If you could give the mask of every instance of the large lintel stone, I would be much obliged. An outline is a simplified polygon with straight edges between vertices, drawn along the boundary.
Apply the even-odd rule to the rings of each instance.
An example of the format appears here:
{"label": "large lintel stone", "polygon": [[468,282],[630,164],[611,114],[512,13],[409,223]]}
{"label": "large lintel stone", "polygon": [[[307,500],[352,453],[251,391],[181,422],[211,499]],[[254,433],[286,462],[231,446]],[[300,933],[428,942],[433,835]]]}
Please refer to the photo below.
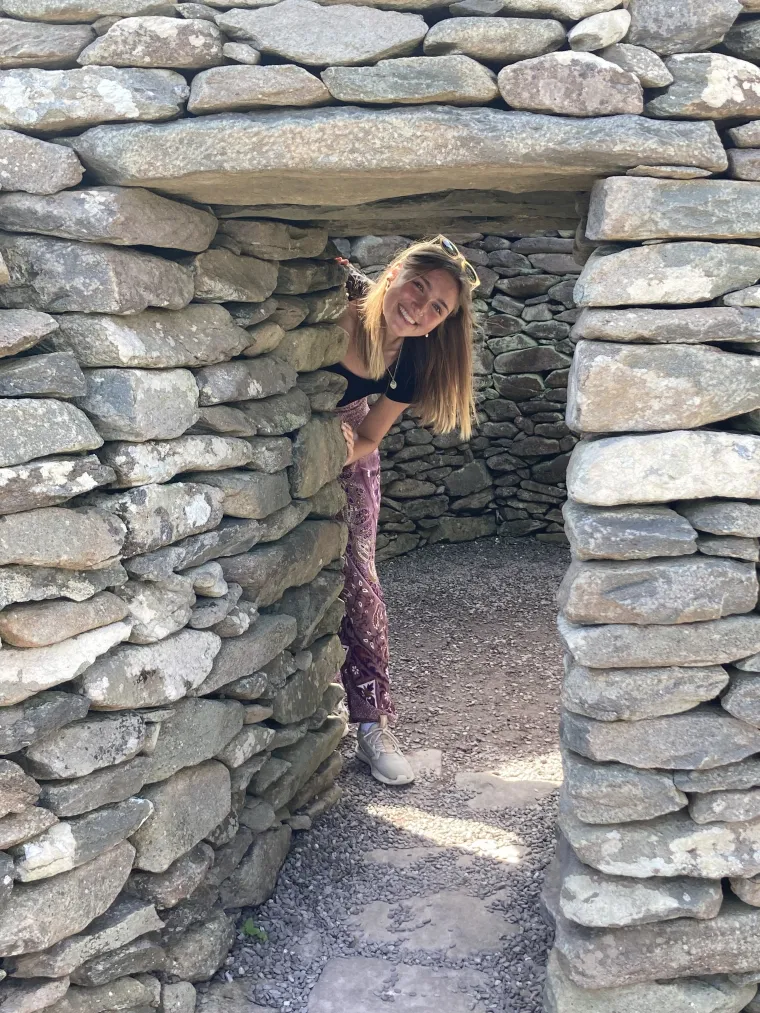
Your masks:
{"label": "large lintel stone", "polygon": [[9,16],[26,20],[59,23],[81,23],[93,22],[103,17],[113,16],[121,18],[156,13],[173,5],[177,0],[1,0],[0,11]]}
{"label": "large lintel stone", "polygon": [[451,188],[452,179],[466,173],[469,186],[485,191],[509,185],[510,191],[583,188],[596,176],[622,172],[639,164],[691,164],[717,172],[727,168],[726,154],[712,123],[659,122],[632,115],[578,119],[485,108],[460,109],[433,105],[421,108],[380,110],[345,107],[250,114],[224,114],[178,121],[158,127],[148,123],[94,128],[71,140],[72,146],[100,182],[147,187],[201,201],[249,204],[362,204],[378,199]]}
{"label": "large lintel stone", "polygon": [[654,344],[670,343],[691,344],[722,341],[755,343],[760,342],[760,309],[723,306],[667,309],[635,307],[627,309],[584,308],[571,333],[572,338],[616,342],[636,342]]}

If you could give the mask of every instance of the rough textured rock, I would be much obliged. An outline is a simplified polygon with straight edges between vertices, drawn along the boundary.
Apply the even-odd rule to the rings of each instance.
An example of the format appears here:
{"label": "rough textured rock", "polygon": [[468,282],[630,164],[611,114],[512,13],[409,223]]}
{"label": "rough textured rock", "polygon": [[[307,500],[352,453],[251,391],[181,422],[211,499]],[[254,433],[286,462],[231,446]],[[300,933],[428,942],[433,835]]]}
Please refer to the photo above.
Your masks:
{"label": "rough textured rock", "polygon": [[65,148],[12,130],[2,129],[0,133],[0,142],[3,148],[4,161],[0,169],[0,185],[2,189],[42,194],[50,194],[78,184],[83,174],[83,169],[75,153]]}
{"label": "rough textured rock", "polygon": [[713,792],[706,795],[696,795],[690,800],[689,811],[691,818],[698,824],[703,824],[717,822],[742,822],[756,819],[760,814],[760,790],[754,788],[744,791],[723,791]]}
{"label": "rough textured rock", "polygon": [[46,1008],[55,1004],[64,997],[69,988],[69,979],[65,977],[57,980],[42,981],[38,980],[29,982],[19,981],[6,982],[4,987],[6,991],[4,1005],[9,1013],[33,1013],[38,1009]]}
{"label": "rough textured rock", "polygon": [[131,875],[126,888],[127,892],[161,909],[171,908],[190,895],[203,881],[206,874],[214,863],[214,851],[209,845],[201,842],[185,854],[176,859],[164,873],[136,872]]}
{"label": "rough textured rock", "polygon": [[251,848],[231,877],[222,884],[220,895],[222,903],[226,906],[252,906],[263,904],[271,895],[274,890],[277,875],[288,852],[291,836],[290,826],[282,826],[275,829],[267,831],[256,838]]}
{"label": "rough textured rock", "polygon": [[76,191],[66,191],[49,196],[14,193],[0,195],[0,228],[13,232],[29,232],[69,239],[118,245],[142,245],[194,251],[206,250],[216,231],[217,223],[212,215],[138,188],[94,187]]}
{"label": "rough textured rock", "polygon": [[567,712],[562,717],[561,740],[571,749],[599,762],[616,761],[638,767],[672,769],[707,769],[738,761],[757,751],[759,738],[757,729],[728,715],[718,707],[702,706],[689,712],[631,722],[600,722]]}
{"label": "rough textured rock", "polygon": [[627,10],[614,10],[593,15],[583,20],[574,26],[568,34],[568,41],[572,50],[586,52],[594,52],[619,43],[625,36],[630,26],[631,18]]}
{"label": "rough textured rock", "polygon": [[559,48],[565,40],[565,32],[559,21],[525,18],[461,18],[445,19],[437,23],[428,33],[424,42],[424,50],[427,55],[464,55],[489,62],[510,63],[549,53]]}
{"label": "rough textured rock", "polygon": [[46,647],[82,633],[105,626],[125,618],[128,614],[127,608],[117,596],[108,591],[104,591],[83,602],[60,600],[36,604],[25,604],[11,605],[0,612],[0,635],[4,643],[26,648]]}
{"label": "rough textured rock", "polygon": [[190,579],[180,575],[173,575],[165,580],[152,582],[129,581],[117,588],[114,592],[124,603],[132,622],[129,639],[131,643],[150,644],[159,641],[186,626],[189,622],[196,599]]}
{"label": "rough textured rock", "polygon": [[[305,228],[290,223],[267,220],[232,220],[221,220],[219,227],[220,234],[227,235],[236,241],[244,254],[266,260],[274,260],[278,261],[319,256],[324,250],[327,243],[327,230],[319,227]],[[249,320],[244,326],[255,324],[259,320]],[[273,305],[268,316],[276,309]]]}
{"label": "rough textured rock", "polygon": [[728,615],[751,612],[757,602],[758,586],[754,564],[736,560],[695,556],[673,560],[593,561],[572,561],[558,592],[558,601],[564,615],[572,622],[592,624],[610,623],[661,624],[684,623],[718,619]]}
{"label": "rough textured rock", "polygon": [[725,307],[699,307],[679,309],[657,309],[645,308],[619,309],[584,309],[574,327],[572,333],[574,338],[581,339],[653,343],[657,344],[669,342],[691,344],[714,341],[755,342],[760,338],[760,316],[752,309],[738,309]]}
{"label": "rough textured rock", "polygon": [[56,330],[57,326],[55,319],[47,314],[31,310],[22,310],[0,310],[0,358],[22,352],[39,343],[42,339]]}
{"label": "rough textured rock", "polygon": [[533,112],[584,117],[629,113],[637,114],[643,111],[643,94],[641,85],[635,75],[592,54],[564,51],[518,62],[501,70],[498,76],[498,85],[502,96],[510,107]]}
{"label": "rough textured rock", "polygon": [[0,820],[0,843],[4,851],[12,848],[16,845],[42,833],[58,822],[55,817],[40,806],[33,806],[20,813],[8,815]]}
{"label": "rough textured rock", "polygon": [[225,249],[215,248],[198,255],[188,262],[194,278],[195,300],[205,302],[224,302],[228,301],[261,302],[269,297],[275,288],[277,273],[275,265],[252,257],[241,256]]}
{"label": "rough textured rock", "polygon": [[169,721],[162,724],[156,745],[151,755],[151,770],[147,783],[163,781],[185,767],[194,766],[217,755],[242,730],[244,717],[242,705],[235,701],[204,700],[188,698],[177,703]]}
{"label": "rough textured rock", "polygon": [[562,690],[563,704],[568,710],[601,721],[632,721],[688,711],[700,703],[714,699],[728,683],[728,673],[719,665],[699,667],[610,668],[594,669],[579,665],[568,659]]}
{"label": "rough textured rock", "polygon": [[21,813],[36,804],[40,791],[40,786],[15,763],[5,759],[0,761],[0,815],[5,816],[9,813]]}
{"label": "rough textured rock", "polygon": [[61,25],[31,24],[4,18],[0,24],[1,68],[33,67],[55,69],[69,66],[75,62],[80,53],[94,38],[94,31],[88,25]]}
{"label": "rough textured rock", "polygon": [[77,405],[85,411],[102,437],[107,440],[130,440],[139,442],[154,439],[171,439],[184,433],[197,419],[198,390],[193,376],[188,370],[143,370],[123,369],[88,369],[86,373],[88,390],[85,396],[76,399]]}
{"label": "rough textured rock", "polygon": [[448,55],[435,58],[425,57],[412,57],[381,61],[373,67],[357,68],[331,67],[322,72],[322,79],[333,97],[344,102],[416,104],[426,102],[441,102],[456,105],[478,105],[493,101],[499,93],[493,73],[471,58],[463,55]]}
{"label": "rough textured rock", "polygon": [[675,785],[685,792],[707,793],[727,791],[742,791],[760,785],[760,763],[757,758],[751,757],[739,762],[703,771],[677,771],[674,775]]}
{"label": "rough textured rock", "polygon": [[95,21],[107,16],[126,17],[152,13],[166,6],[166,0],[63,0],[3,0],[2,11],[9,16],[33,21],[74,23]]}
{"label": "rough textured rock", "polygon": [[[273,356],[262,355],[250,360],[241,360],[204,367],[196,373],[200,405],[211,405],[229,401],[244,402],[248,399],[260,399],[287,392],[295,383],[296,373],[292,366]],[[237,405],[240,409],[247,413],[247,405]]]}
{"label": "rough textured rock", "polygon": [[329,101],[330,94],[324,84],[313,74],[302,67],[287,64],[262,66],[226,66],[203,72],[194,77],[187,111],[196,114],[201,114],[230,111],[242,111],[279,106],[300,107],[309,107],[323,104]]}
{"label": "rough textured rock", "polygon": [[215,529],[202,534],[190,536],[173,545],[129,559],[126,563],[130,574],[136,577],[155,580],[170,576],[173,571],[203,564],[219,557],[244,552],[261,540],[262,532],[260,523],[251,520],[243,521],[224,517]]}
{"label": "rough textured rock", "polygon": [[138,793],[147,780],[151,761],[149,757],[138,755],[132,759],[77,778],[44,783],[40,798],[42,803],[59,817],[75,816],[114,802],[120,802]]}
{"label": "rough textured rock", "polygon": [[347,349],[347,339],[345,330],[336,324],[325,324],[308,327],[303,327],[285,333],[282,339],[277,346],[277,356],[287,362],[300,372],[309,372],[341,360]]}
{"label": "rough textured rock", "polygon": [[115,473],[114,487],[132,487],[147,484],[166,482],[180,473],[200,468],[220,471],[230,468],[238,468],[250,462],[253,454],[250,444],[244,440],[213,435],[188,435],[169,440],[140,443],[108,443],[101,453],[101,458]]}
{"label": "rough textured rock", "polygon": [[73,509],[65,507],[49,507],[36,510],[11,514],[0,517],[0,564],[25,564],[33,566],[54,566],[75,570],[101,567],[117,561],[124,540],[125,527],[118,519],[92,509]]}
{"label": "rough textured rock", "polygon": [[86,672],[78,682],[79,691],[90,699],[93,710],[119,710],[130,707],[162,706],[182,698],[190,688],[200,685],[209,673],[222,641],[215,635],[207,631],[184,630],[152,645],[123,645]]}
{"label": "rough textured rock", "polygon": [[0,117],[4,126],[49,133],[65,131],[110,122],[138,119],[151,121],[171,119],[180,112],[189,90],[182,76],[172,71],[100,67],[71,70],[48,70],[24,69],[0,71]]}
{"label": "rough textured rock", "polygon": [[315,415],[307,424],[300,429],[293,443],[293,462],[290,471],[290,483],[293,496],[300,498],[307,498],[317,493],[319,489],[338,476],[345,462],[345,440],[335,418]]}
{"label": "rough textured rock", "polygon": [[36,601],[62,597],[76,601],[81,601],[106,588],[117,586],[128,578],[121,564],[117,564],[99,570],[75,571],[44,567],[11,566],[3,567],[0,571],[0,601],[4,606],[13,602]]}
{"label": "rough textured rock", "polygon": [[193,70],[219,65],[223,60],[221,34],[216,26],[206,21],[185,21],[173,17],[143,16],[122,19],[114,23],[106,33],[88,46],[80,55],[78,61],[82,66],[143,67],[175,68]]}
{"label": "rough textured rock", "polygon": [[111,715],[94,714],[57,730],[29,746],[25,755],[25,766],[38,777],[53,780],[61,780],[85,776],[97,770],[132,759],[143,747],[147,733],[145,723],[135,712]]}
{"label": "rough textured rock", "polygon": [[678,513],[685,517],[695,529],[717,535],[732,535],[740,537],[760,537],[760,503],[752,503],[715,499],[680,502],[676,507]]}
{"label": "rough textured rock", "polygon": [[419,15],[382,11],[367,7],[356,9],[340,5],[323,7],[308,0],[283,0],[283,3],[253,11],[235,10],[217,16],[216,22],[230,37],[250,42],[258,51],[308,66],[347,66],[376,62],[381,59],[409,54],[426,35],[428,26]]}
{"label": "rough textured rock", "polygon": [[192,927],[167,947],[167,957],[166,968],[169,973],[190,981],[205,981],[211,978],[221,966],[235,939],[235,924],[222,912],[217,912],[212,918],[201,925]]}
{"label": "rough textured rock", "polygon": [[181,770],[169,779],[146,788],[142,794],[155,805],[153,814],[131,839],[136,851],[134,868],[151,872],[164,873],[174,861],[201,841],[227,814],[230,808],[230,791],[229,772],[223,764],[211,760],[197,766]]}
{"label": "rough textured rock", "polygon": [[733,0],[702,0],[702,2],[668,3],[661,0],[632,0],[628,7],[631,18],[631,25],[627,38],[627,42],[648,48],[658,54],[690,53],[711,48],[720,42],[742,10],[741,4]]}
{"label": "rough textured rock", "polygon": [[667,506],[591,507],[567,499],[562,509],[566,532],[574,557],[581,560],[598,559],[645,559],[655,557],[681,556],[695,553],[697,546],[697,533],[687,519]]}
{"label": "rough textured rock", "polygon": [[6,754],[16,752],[62,726],[85,716],[88,708],[87,702],[74,694],[62,692],[41,692],[20,705],[4,707],[0,713],[0,752]]}
{"label": "rough textured rock", "polygon": [[103,442],[83,413],[70,404],[52,399],[17,399],[0,401],[0,424],[5,435],[0,453],[0,467],[5,468],[49,455],[95,449]]}
{"label": "rough textured rock", "polygon": [[735,117],[756,117],[760,111],[760,69],[750,62],[715,53],[673,55],[665,63],[675,79],[667,89],[646,103],[646,114],[655,117],[676,117],[684,119],[710,119],[719,120]]}
{"label": "rough textured rock", "polygon": [[595,764],[574,753],[565,750],[563,757],[565,780],[564,790],[571,804],[573,815],[580,821],[595,824],[612,824],[649,819],[682,809],[687,805],[687,796],[675,787],[672,775],[660,771],[640,770],[617,763]]}
{"label": "rough textured rock", "polygon": [[[722,172],[728,164],[712,123],[660,123],[634,116],[569,119],[512,111],[432,107],[380,110],[340,107],[324,109],[263,113],[253,117],[242,114],[181,120],[159,127],[147,124],[95,128],[71,140],[75,150],[101,183],[145,186],[196,200],[233,203],[312,202],[359,203],[451,187],[452,174],[466,164],[470,185],[483,189],[498,187],[509,170],[511,188],[535,190],[549,185],[565,187],[642,164],[687,164]],[[329,159],[329,169],[314,171],[322,158]]]}
{"label": "rough textured rock", "polygon": [[152,306],[178,310],[184,308],[193,297],[192,277],[185,267],[150,254],[103,245],[65,240],[53,237],[0,233],[0,250],[10,272],[10,282],[0,289],[0,303],[7,308],[26,308],[56,312],[97,312],[123,314],[138,312]]}
{"label": "rough textured rock", "polygon": [[275,474],[245,470],[229,469],[217,472],[194,472],[188,476],[192,481],[214,487],[222,493],[222,509],[227,516],[256,519],[262,519],[290,503],[290,492],[286,472],[282,471]]}
{"label": "rough textured rock", "polygon": [[[730,669],[731,681],[728,690],[721,701],[722,707],[736,717],[756,727],[760,727],[760,679],[757,675],[746,673],[739,669]],[[746,659],[741,665],[749,663],[748,667],[753,668],[757,666],[753,659]]]}
{"label": "rough textured rock", "polygon": [[240,637],[226,639],[222,642],[212,670],[205,681],[194,687],[198,696],[213,692],[234,681],[257,672],[276,657],[295,637],[297,626],[295,619],[290,616],[262,616]]}
{"label": "rough textured rock", "polygon": [[646,88],[660,88],[669,85],[673,80],[673,76],[659,57],[648,48],[624,43],[618,43],[601,50],[598,55],[603,59],[616,64],[624,70],[631,72],[638,78],[642,86]]}
{"label": "rough textured rock", "polygon": [[86,390],[86,381],[83,373],[73,356],[65,352],[52,352],[48,354],[39,354],[0,364],[0,397],[47,396],[66,398],[84,394]]}
{"label": "rough textured rock", "polygon": [[613,247],[595,251],[585,265],[574,290],[574,299],[579,306],[605,306],[664,303],[669,304],[708,301],[727,292],[756,282],[760,276],[760,252],[754,248],[730,243],[681,242],[631,248],[623,250]]}
{"label": "rough textured rock", "polygon": [[306,670],[296,672],[273,698],[272,702],[274,719],[281,724],[293,723],[310,717],[318,708],[323,695],[342,665],[344,658],[344,651],[337,636],[328,636],[320,639],[312,646],[313,662]]}
{"label": "rough textured rock", "polygon": [[250,340],[246,332],[235,324],[228,312],[222,306],[193,304],[180,311],[150,310],[124,317],[90,314],[69,313],[56,317],[59,327],[49,341],[54,348],[72,352],[83,367],[135,367],[162,368],[203,366],[223,361],[240,353]]}

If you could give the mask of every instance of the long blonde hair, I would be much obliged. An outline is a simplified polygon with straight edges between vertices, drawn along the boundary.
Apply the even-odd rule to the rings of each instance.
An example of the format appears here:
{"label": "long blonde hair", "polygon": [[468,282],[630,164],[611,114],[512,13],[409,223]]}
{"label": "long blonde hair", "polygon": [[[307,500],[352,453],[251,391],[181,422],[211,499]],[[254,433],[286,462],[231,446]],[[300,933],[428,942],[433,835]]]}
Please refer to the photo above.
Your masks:
{"label": "long blonde hair", "polygon": [[398,269],[413,276],[420,276],[435,270],[444,270],[457,281],[459,289],[458,307],[425,337],[411,339],[417,379],[415,400],[423,425],[429,425],[437,433],[448,432],[458,427],[463,439],[470,438],[475,414],[472,372],[472,346],[473,314],[471,285],[460,260],[448,254],[436,241],[422,241],[413,245],[398,255],[359,302],[359,326],[356,338],[358,353],[371,378],[380,380],[387,371],[382,346],[386,328],[383,312],[383,303],[392,272]]}

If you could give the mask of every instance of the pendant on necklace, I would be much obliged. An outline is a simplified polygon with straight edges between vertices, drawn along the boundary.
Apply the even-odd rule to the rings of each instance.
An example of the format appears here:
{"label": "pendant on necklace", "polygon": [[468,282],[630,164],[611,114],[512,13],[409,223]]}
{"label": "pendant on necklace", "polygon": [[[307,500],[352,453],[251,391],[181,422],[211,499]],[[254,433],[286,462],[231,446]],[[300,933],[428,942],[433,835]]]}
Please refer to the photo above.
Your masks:
{"label": "pendant on necklace", "polygon": [[394,390],[397,388],[397,384],[395,380],[396,379],[392,379],[389,384],[390,388]]}

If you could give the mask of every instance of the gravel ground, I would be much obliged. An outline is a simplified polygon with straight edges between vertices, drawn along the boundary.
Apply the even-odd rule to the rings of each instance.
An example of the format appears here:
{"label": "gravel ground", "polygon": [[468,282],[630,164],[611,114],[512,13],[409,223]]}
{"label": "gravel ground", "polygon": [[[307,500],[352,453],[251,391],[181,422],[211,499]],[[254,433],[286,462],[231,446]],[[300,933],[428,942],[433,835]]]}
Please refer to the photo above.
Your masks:
{"label": "gravel ground", "polygon": [[[400,716],[397,732],[406,750],[441,749],[442,773],[423,776],[407,789],[389,789],[377,784],[353,757],[354,734],[345,738],[344,798],[307,833],[297,834],[273,899],[251,914],[268,939],[264,942],[240,936],[227,965],[226,979],[244,978],[250,999],[279,1013],[308,1013],[310,993],[327,961],[335,957],[377,957],[438,967],[467,967],[481,972],[471,991],[471,1008],[496,1013],[538,1013],[550,933],[540,917],[538,901],[543,872],[553,850],[556,790],[525,808],[477,809],[468,804],[479,793],[455,785],[456,774],[487,771],[520,781],[557,781],[561,778],[556,729],[562,654],[554,628],[555,592],[569,558],[564,548],[525,540],[487,539],[476,543],[432,546],[383,564],[380,569],[389,609],[395,694]],[[510,933],[496,946],[455,958],[429,944],[412,949],[403,941],[415,918],[409,904],[439,892],[459,891],[481,900],[485,919],[491,911],[506,917]],[[386,940],[370,940],[356,923],[370,903],[388,902]],[[364,855],[372,850],[420,848],[399,865],[369,864]],[[379,998],[395,1001],[392,992]]]}

